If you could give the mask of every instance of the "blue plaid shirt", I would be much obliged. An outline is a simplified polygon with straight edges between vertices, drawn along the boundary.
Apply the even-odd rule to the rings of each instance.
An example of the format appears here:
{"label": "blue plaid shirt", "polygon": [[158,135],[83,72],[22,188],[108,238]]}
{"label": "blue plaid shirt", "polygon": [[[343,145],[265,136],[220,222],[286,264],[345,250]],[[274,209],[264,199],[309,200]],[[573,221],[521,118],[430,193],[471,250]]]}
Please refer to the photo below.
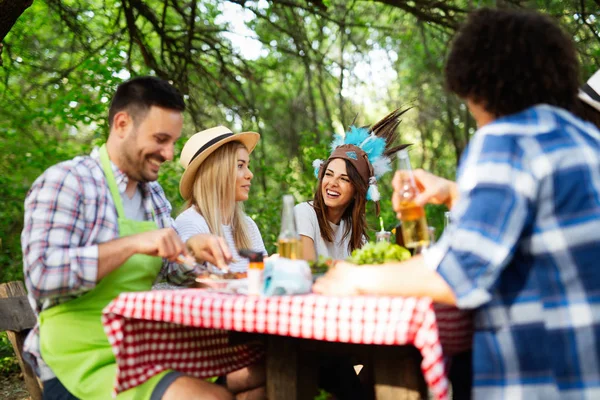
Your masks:
{"label": "blue plaid shirt", "polygon": [[564,110],[540,104],[518,114],[496,120],[478,130],[462,158],[458,176],[460,199],[452,211],[453,222],[439,241],[425,257],[425,262],[438,271],[454,290],[460,308],[475,309],[474,360],[474,399],[600,399],[600,132],[590,124],[583,122]]}

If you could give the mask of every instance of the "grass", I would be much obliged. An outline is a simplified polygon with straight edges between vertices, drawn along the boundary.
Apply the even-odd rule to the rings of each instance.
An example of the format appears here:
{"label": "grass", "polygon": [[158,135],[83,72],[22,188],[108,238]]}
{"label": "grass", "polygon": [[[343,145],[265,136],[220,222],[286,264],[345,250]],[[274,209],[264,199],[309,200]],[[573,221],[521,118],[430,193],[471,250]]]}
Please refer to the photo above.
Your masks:
{"label": "grass", "polygon": [[7,336],[6,332],[0,332],[0,399],[7,400],[22,400],[29,399],[29,395],[25,387],[25,385],[21,375],[19,366],[11,344]]}
{"label": "grass", "polygon": [[19,372],[19,366],[11,344],[7,336],[6,332],[0,332],[0,375],[5,376],[15,373]]}

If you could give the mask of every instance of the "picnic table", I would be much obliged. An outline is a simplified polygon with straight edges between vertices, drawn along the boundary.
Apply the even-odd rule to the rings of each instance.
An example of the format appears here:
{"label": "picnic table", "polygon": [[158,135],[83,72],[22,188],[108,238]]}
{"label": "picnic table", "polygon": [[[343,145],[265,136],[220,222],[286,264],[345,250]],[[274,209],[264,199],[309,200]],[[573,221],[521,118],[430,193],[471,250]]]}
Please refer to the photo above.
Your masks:
{"label": "picnic table", "polygon": [[[436,309],[447,339],[446,355],[470,348],[471,328],[468,316],[451,307],[433,305],[429,298],[378,297],[374,296],[336,297],[311,294],[307,295],[267,297],[225,294],[206,290],[188,289],[129,293],[123,293],[103,310],[103,325],[114,352],[118,368],[114,389],[116,394],[135,386],[167,368],[201,378],[222,375],[259,361],[266,354],[267,376],[267,394],[270,399],[304,399],[316,391],[313,357],[307,355],[343,352],[368,357],[374,368],[377,399],[397,398],[409,394],[423,396],[427,385],[437,399],[447,399],[448,392],[444,358],[436,317]],[[263,337],[263,344],[245,340],[231,340],[230,332]]]}

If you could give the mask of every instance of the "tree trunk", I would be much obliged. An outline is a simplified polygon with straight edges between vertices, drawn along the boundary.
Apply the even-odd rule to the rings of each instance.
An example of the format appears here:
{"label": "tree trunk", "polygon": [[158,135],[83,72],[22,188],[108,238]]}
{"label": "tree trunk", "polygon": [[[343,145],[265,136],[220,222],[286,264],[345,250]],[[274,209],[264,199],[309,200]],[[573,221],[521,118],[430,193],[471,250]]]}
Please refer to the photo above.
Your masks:
{"label": "tree trunk", "polygon": [[33,3],[33,0],[0,0],[0,44],[13,26],[22,13]]}

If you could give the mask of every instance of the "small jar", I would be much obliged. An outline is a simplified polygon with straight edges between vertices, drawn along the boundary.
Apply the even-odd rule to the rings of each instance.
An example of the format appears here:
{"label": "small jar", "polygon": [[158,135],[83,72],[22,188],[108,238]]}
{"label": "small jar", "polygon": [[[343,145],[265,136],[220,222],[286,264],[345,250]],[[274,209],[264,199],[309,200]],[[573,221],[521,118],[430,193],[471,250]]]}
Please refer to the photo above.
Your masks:
{"label": "small jar", "polygon": [[264,265],[263,256],[264,253],[246,249],[243,249],[239,252],[241,256],[249,259],[249,266],[247,274],[248,284],[248,295],[260,295],[262,292],[262,285]]}
{"label": "small jar", "polygon": [[391,232],[387,231],[380,231],[376,232],[376,242],[380,242],[384,241],[386,242],[390,242],[391,234]]}

